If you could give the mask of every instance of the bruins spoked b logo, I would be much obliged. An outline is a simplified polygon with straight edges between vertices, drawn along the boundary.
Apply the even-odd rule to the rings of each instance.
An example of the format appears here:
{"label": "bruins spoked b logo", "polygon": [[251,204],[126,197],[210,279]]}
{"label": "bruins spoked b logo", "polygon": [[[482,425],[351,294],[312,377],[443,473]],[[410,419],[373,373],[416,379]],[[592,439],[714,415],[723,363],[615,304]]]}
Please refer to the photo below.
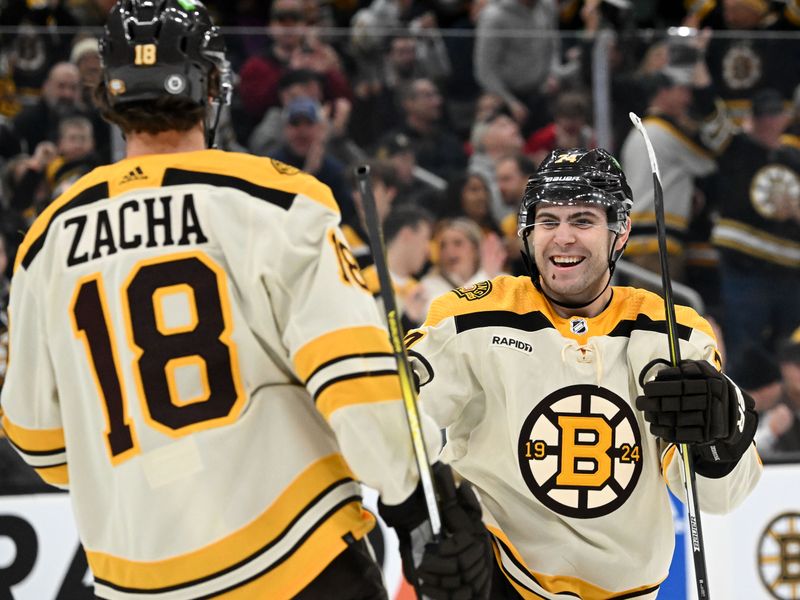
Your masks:
{"label": "bruins spoked b logo", "polygon": [[518,445],[519,466],[526,484],[536,498],[553,511],[568,517],[591,518],[603,516],[615,510],[625,502],[634,489],[642,470],[641,437],[634,414],[629,404],[608,389],[590,385],[576,385],[560,389],[540,401],[526,419],[521,430]]}
{"label": "bruins spoked b logo", "polygon": [[759,575],[763,584],[772,597],[781,600],[797,600],[800,596],[800,538],[800,513],[784,513],[773,519],[766,527],[761,536],[758,551]]}

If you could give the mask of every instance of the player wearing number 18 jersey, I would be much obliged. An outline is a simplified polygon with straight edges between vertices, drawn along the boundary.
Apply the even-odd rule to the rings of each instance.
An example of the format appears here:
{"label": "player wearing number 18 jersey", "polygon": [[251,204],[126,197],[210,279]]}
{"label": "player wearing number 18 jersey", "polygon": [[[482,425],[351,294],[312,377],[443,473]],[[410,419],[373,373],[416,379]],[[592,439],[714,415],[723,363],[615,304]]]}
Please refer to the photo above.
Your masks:
{"label": "player wearing number 18 jersey", "polygon": [[566,600],[653,599],[668,571],[674,542],[673,519],[667,489],[684,496],[675,443],[689,442],[695,457],[700,509],[709,512],[726,512],[739,503],[757,482],[761,467],[752,441],[756,422],[752,401],[721,373],[714,335],[707,322],[689,308],[678,306],[677,317],[683,363],[678,370],[659,363],[668,351],[662,299],[648,291],[609,285],[611,273],[629,235],[631,194],[619,165],[606,151],[575,149],[553,151],[529,180],[518,218],[532,277],[501,277],[451,292],[435,300],[424,325],[405,339],[421,384],[421,405],[448,433],[442,459],[479,490],[496,557],[493,600],[530,599]]}
{"label": "player wearing number 18 jersey", "polygon": [[[339,211],[330,190],[312,177],[276,161],[206,148],[205,134],[214,130],[211,106],[222,103],[230,89],[221,37],[201,4],[190,0],[123,0],[112,10],[102,44],[105,78],[100,98],[104,113],[127,133],[127,159],[87,174],[38,218],[19,249],[11,293],[11,360],[2,394],[3,426],[13,444],[46,482],[70,488],[79,531],[100,598],[329,598],[385,598],[380,573],[362,539],[375,521],[361,506],[358,478],[379,490],[384,504],[401,504],[418,483],[392,351],[376,308],[338,227]],[[439,432],[430,425],[424,431],[435,450]]]}

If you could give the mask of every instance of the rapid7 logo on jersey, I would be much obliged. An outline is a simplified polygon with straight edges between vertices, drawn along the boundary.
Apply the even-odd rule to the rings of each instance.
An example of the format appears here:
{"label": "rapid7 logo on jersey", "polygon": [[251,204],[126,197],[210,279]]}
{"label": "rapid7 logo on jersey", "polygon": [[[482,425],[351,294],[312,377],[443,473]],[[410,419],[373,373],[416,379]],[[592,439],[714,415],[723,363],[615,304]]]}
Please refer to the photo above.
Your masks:
{"label": "rapid7 logo on jersey", "polygon": [[620,507],[632,493],[642,469],[640,433],[631,406],[617,395],[605,388],[588,385],[576,385],[560,389],[540,401],[527,417],[521,429],[518,446],[519,467],[526,484],[535,497],[550,509],[565,516],[580,518],[591,518],[606,515]]}

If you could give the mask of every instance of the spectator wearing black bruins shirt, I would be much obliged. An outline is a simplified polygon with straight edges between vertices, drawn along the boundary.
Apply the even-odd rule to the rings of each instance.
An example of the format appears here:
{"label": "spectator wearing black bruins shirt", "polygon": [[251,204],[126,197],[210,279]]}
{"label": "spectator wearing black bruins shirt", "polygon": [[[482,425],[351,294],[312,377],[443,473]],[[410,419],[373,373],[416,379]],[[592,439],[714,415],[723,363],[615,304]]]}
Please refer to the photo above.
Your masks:
{"label": "spectator wearing black bruins shirt", "polygon": [[752,130],[748,133],[736,133],[718,157],[719,176],[711,198],[719,215],[712,232],[712,241],[721,251],[720,267],[724,313],[723,326],[732,365],[738,363],[736,353],[749,341],[763,344],[766,349],[774,350],[776,341],[800,325],[800,246],[800,153],[794,148],[782,145],[780,140],[790,118],[781,95],[776,90],[763,90],[753,97]]}

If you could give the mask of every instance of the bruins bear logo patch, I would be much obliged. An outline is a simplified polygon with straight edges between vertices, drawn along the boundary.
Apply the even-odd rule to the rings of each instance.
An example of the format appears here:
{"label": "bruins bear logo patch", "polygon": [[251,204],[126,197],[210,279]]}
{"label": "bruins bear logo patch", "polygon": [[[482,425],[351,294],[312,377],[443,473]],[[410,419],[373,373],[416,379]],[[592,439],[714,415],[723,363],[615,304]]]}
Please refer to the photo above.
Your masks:
{"label": "bruins bear logo patch", "polygon": [[488,295],[492,289],[492,285],[491,281],[482,281],[467,287],[462,287],[454,289],[453,292],[460,298],[466,299],[468,301],[478,300]]}
{"label": "bruins bear logo patch", "polygon": [[273,167],[275,168],[275,170],[284,175],[293,175],[299,173],[300,169],[285,163],[279,160],[275,159],[270,159]]}

